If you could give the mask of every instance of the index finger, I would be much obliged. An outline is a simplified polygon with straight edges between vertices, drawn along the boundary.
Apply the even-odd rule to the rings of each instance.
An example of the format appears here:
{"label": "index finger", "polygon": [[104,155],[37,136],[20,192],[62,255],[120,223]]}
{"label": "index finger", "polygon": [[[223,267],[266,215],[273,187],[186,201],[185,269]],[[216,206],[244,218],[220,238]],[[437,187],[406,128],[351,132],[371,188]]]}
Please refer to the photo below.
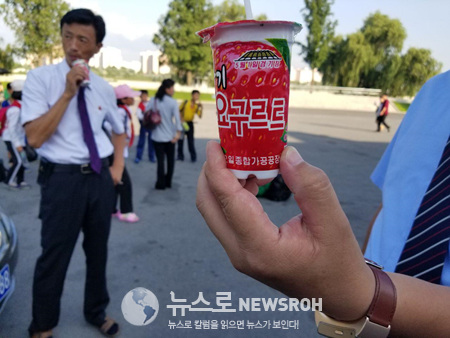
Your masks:
{"label": "index finger", "polygon": [[257,198],[240,184],[238,180],[226,166],[225,160],[219,144],[210,140],[207,146],[207,160],[205,166],[205,175],[209,186],[220,206],[229,224],[233,229],[237,236],[242,241],[248,241],[257,244],[257,245],[268,240],[278,240],[279,234],[279,230],[270,220]]}

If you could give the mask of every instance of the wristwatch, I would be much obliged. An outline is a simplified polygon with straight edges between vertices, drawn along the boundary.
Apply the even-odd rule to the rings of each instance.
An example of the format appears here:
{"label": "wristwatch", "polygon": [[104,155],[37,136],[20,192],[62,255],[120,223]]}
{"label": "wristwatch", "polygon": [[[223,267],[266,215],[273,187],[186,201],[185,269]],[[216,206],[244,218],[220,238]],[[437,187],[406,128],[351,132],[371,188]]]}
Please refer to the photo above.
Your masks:
{"label": "wristwatch", "polygon": [[376,283],[374,296],[368,310],[367,314],[359,320],[348,322],[338,321],[330,317],[319,311],[315,311],[315,319],[319,334],[329,337],[347,338],[348,337],[375,338],[384,338],[388,336],[390,329],[390,324],[396,309],[397,299],[396,288],[389,276],[383,271],[381,266],[374,262],[366,259],[366,262],[369,266],[374,274]]}

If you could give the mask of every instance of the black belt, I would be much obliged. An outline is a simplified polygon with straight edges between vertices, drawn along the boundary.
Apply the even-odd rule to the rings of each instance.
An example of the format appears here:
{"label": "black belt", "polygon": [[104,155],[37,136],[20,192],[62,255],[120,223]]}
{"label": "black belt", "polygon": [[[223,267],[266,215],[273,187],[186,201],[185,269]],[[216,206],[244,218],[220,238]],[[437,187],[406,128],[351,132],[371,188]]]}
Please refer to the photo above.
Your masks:
{"label": "black belt", "polygon": [[[64,173],[77,172],[83,174],[91,174],[96,172],[90,167],[92,166],[88,163],[84,164],[61,164],[44,161],[43,160],[43,164],[51,167],[51,171],[55,173]],[[102,164],[102,168],[108,168],[110,164],[108,158],[104,158],[102,159],[101,160]]]}

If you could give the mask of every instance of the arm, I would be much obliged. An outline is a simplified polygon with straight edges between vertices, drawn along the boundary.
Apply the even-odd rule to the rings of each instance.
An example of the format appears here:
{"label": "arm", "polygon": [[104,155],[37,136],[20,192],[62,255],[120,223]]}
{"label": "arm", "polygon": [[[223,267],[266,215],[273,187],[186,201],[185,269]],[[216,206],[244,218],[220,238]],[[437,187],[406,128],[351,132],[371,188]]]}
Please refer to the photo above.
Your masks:
{"label": "arm", "polygon": [[181,131],[177,130],[176,133],[176,134],[172,140],[171,139],[171,143],[175,143],[173,144],[177,143],[181,136]]}
{"label": "arm", "polygon": [[122,176],[124,168],[124,149],[126,145],[126,133],[121,134],[117,134],[113,132],[112,135],[111,141],[114,147],[114,160],[113,164],[110,168],[110,172],[114,183],[116,185],[121,183]]}
{"label": "arm", "polygon": [[201,103],[199,101],[198,105],[197,114],[199,117],[200,118],[202,118],[203,107]]}
{"label": "arm", "polygon": [[[259,182],[254,178],[239,182],[227,168],[218,143],[210,142],[207,148],[207,160],[199,177],[197,197],[197,206],[212,231],[223,246],[234,266],[240,271],[292,297],[301,298],[323,298],[323,312],[341,321],[357,320],[366,314],[374,293],[374,276],[366,265],[349,223],[341,208],[328,177],[320,170],[304,162],[294,148],[288,146],[282,154],[280,170],[286,183],[293,193],[302,213],[278,228],[270,220],[255,196]],[[391,277],[397,289],[398,298],[397,307],[392,324],[391,336],[449,336],[450,322],[443,318],[450,318],[450,288],[435,285],[409,277],[391,273]]]}
{"label": "arm", "polygon": [[172,110],[172,115],[175,119],[176,133],[174,137],[171,141],[171,143],[178,143],[176,142],[180,139],[182,130],[183,130],[181,123],[180,114],[180,112],[176,103],[175,101],[175,103]]}
{"label": "arm", "polygon": [[7,112],[8,127],[9,133],[11,140],[12,145],[20,152],[23,150],[24,142],[23,137],[21,137],[20,133],[17,129],[22,128],[20,124],[20,112],[19,108],[15,107],[11,107]]}
{"label": "arm", "polygon": [[369,226],[367,230],[365,239],[363,244],[362,251],[364,253],[365,253],[368,243],[371,233],[373,226],[382,208],[382,204],[380,204],[380,205],[375,213]]}
{"label": "arm", "polygon": [[140,103],[136,109],[136,115],[139,121],[142,121],[143,119],[143,115],[145,108],[145,104],[142,102],[140,102]]}
{"label": "arm", "polygon": [[383,105],[382,109],[380,113],[380,116],[382,116],[386,114],[388,108],[388,104],[389,104],[387,100],[386,100]]}
{"label": "arm", "polygon": [[84,70],[80,67],[72,67],[66,77],[66,84],[64,92],[59,99],[46,113],[32,121],[26,123],[24,126],[29,144],[33,147],[37,148],[41,147],[43,143],[49,139],[55,131],[59,124],[70,102],[78,91],[79,85],[86,76]]}
{"label": "arm", "polygon": [[187,101],[186,100],[179,106],[179,110],[180,120],[182,124],[184,121],[184,111]]}

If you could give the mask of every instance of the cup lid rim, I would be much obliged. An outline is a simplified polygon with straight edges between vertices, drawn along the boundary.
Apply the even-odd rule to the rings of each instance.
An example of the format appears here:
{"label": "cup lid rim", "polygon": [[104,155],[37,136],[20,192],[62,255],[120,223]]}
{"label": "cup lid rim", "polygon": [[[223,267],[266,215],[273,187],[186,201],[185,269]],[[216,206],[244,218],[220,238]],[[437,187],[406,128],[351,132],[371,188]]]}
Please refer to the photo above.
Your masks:
{"label": "cup lid rim", "polygon": [[202,38],[204,43],[209,42],[215,34],[216,29],[229,26],[243,25],[244,26],[255,25],[277,24],[281,24],[292,25],[294,28],[294,35],[298,33],[302,29],[302,25],[299,23],[291,21],[275,20],[239,20],[241,21],[227,22],[220,22],[212,26],[208,27],[196,32],[196,36],[197,35]]}

